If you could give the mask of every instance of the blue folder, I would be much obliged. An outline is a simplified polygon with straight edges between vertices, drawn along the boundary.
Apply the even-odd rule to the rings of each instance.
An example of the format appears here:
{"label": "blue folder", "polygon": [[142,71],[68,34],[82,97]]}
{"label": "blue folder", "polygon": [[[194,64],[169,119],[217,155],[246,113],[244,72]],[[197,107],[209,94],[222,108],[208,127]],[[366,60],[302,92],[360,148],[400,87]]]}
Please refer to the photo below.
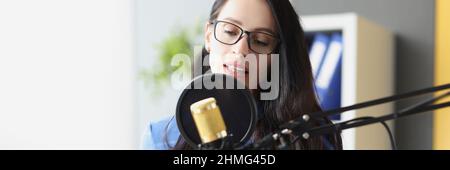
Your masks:
{"label": "blue folder", "polygon": [[[331,40],[328,46],[327,51],[321,63],[315,83],[318,97],[323,110],[328,110],[338,108],[341,106],[341,71],[343,48],[342,35],[339,33],[333,33],[331,36]],[[329,117],[333,120],[340,120],[340,115]]]}

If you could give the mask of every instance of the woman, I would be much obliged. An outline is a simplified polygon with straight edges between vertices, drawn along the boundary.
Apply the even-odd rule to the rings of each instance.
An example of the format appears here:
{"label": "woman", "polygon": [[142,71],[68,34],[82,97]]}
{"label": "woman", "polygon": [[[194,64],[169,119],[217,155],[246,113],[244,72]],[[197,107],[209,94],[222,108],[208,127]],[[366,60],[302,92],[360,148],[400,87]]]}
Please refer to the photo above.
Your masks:
{"label": "woman", "polygon": [[[253,140],[257,140],[276,130],[278,126],[291,120],[300,117],[305,113],[311,113],[321,110],[315,95],[311,68],[303,31],[300,24],[298,16],[288,0],[216,0],[212,8],[209,21],[205,27],[205,46],[200,62],[204,57],[209,57],[209,67],[205,67],[203,73],[209,70],[215,73],[221,73],[236,76],[241,73],[246,81],[250,81],[247,74],[240,71],[246,67],[237,68],[229,63],[238,63],[248,54],[278,54],[279,66],[279,93],[277,98],[273,100],[258,100],[259,111],[263,112],[262,116],[258,121],[256,129],[252,137]],[[191,149],[179,134],[175,120],[171,118],[150,125],[144,137],[143,149]],[[307,140],[298,140],[291,149],[342,149],[340,133],[311,138]],[[323,124],[332,123],[327,118],[322,120],[312,120],[316,126]],[[258,70],[266,71],[270,70],[270,64],[266,65],[258,65]],[[251,90],[255,97],[262,91],[257,90]]]}

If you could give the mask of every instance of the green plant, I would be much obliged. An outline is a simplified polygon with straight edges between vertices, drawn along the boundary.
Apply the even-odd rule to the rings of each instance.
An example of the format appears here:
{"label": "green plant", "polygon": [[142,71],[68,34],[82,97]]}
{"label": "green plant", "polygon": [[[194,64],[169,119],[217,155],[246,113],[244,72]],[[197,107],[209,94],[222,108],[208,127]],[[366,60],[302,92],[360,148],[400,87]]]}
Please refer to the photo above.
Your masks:
{"label": "green plant", "polygon": [[139,79],[143,80],[145,87],[151,87],[151,93],[154,95],[159,95],[163,90],[163,88],[167,87],[170,79],[170,75],[175,71],[179,69],[183,65],[171,66],[171,61],[174,56],[178,54],[186,54],[192,58],[194,56],[193,51],[194,46],[200,42],[196,40],[201,39],[202,32],[202,28],[199,22],[192,27],[175,27],[169,36],[163,39],[161,43],[155,45],[154,47],[158,54],[157,57],[157,62],[152,67],[143,69],[139,71]]}

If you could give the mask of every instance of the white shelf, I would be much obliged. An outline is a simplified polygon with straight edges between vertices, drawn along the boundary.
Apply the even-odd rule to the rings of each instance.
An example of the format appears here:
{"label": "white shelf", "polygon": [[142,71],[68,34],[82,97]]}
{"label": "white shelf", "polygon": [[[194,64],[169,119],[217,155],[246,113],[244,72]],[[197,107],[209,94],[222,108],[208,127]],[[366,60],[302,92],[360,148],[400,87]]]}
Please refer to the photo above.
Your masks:
{"label": "white shelf", "polygon": [[[341,106],[343,107],[370,100],[392,95],[394,90],[394,67],[395,63],[394,56],[394,37],[391,32],[372,22],[353,13],[346,13],[342,14],[337,14],[306,16],[301,16],[301,21],[305,32],[319,32],[338,31],[342,32],[344,48],[342,59],[341,92]],[[354,129],[344,130],[342,134],[344,149],[348,150],[359,149],[391,149],[387,131],[379,124],[375,124]],[[345,112],[342,116],[342,120],[347,120],[363,116],[378,116],[387,114],[393,111],[393,103],[387,104],[360,110]],[[393,132],[393,122],[389,120],[388,124]]]}

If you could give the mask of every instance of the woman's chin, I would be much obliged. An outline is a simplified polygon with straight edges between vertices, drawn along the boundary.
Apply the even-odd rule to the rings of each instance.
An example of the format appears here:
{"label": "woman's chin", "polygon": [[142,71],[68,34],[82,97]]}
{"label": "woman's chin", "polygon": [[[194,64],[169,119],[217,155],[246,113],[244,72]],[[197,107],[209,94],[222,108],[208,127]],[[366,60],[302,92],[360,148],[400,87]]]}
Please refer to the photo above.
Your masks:
{"label": "woman's chin", "polygon": [[[233,73],[222,72],[219,74],[224,74],[235,78],[237,80],[243,84],[244,84],[246,89],[250,89],[252,90],[257,89],[256,82],[252,83],[254,84],[249,84],[248,75],[249,74],[241,75],[237,75]],[[249,86],[252,85],[251,87]]]}
{"label": "woman's chin", "polygon": [[[241,82],[241,83],[245,85],[245,88],[250,89],[252,88],[250,87],[249,86],[249,75],[248,73],[244,73],[232,71],[224,67],[220,69],[215,69],[214,68],[213,73],[220,74],[222,74],[230,76]],[[253,88],[254,89],[257,87]]]}

